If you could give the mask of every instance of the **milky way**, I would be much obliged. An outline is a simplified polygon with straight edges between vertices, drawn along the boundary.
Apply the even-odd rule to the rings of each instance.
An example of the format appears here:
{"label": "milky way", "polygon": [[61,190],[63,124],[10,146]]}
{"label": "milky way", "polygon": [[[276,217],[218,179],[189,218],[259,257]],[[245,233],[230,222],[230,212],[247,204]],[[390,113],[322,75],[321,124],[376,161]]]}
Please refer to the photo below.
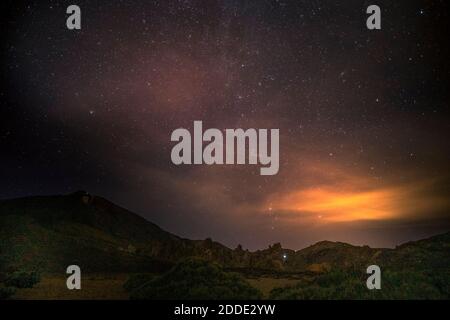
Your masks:
{"label": "milky way", "polygon": [[[0,143],[2,148],[0,198],[9,198],[29,195],[67,193],[81,189],[107,198],[142,215],[167,230],[184,237],[199,239],[210,237],[232,247],[240,243],[248,249],[262,248],[275,241],[296,249],[324,239],[379,246],[389,246],[448,230],[450,226],[449,177],[450,143],[447,138],[449,130],[449,10],[443,1],[376,1],[382,11],[382,30],[366,29],[366,1],[299,1],[76,1],[82,12],[82,30],[69,31],[66,27],[66,3],[61,1],[10,2],[8,10],[2,10],[2,70]],[[176,166],[170,161],[171,131],[181,127],[191,128],[194,120],[201,120],[207,128],[280,128],[280,169],[276,176],[261,176],[257,166]]]}

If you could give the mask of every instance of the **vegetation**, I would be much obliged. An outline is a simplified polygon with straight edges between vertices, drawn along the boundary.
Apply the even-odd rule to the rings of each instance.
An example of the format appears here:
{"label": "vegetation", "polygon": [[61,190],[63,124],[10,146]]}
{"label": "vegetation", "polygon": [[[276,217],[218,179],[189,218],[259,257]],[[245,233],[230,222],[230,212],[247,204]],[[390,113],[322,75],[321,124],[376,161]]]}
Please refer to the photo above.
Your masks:
{"label": "vegetation", "polygon": [[381,290],[368,290],[366,286],[366,280],[369,275],[353,270],[344,270],[334,271],[318,276],[312,280],[307,281],[305,280],[301,281],[294,286],[273,289],[270,294],[270,298],[275,299],[285,299],[289,300],[294,299],[318,300],[323,299],[333,300],[346,299],[450,299],[450,271],[442,269],[440,273],[436,270],[428,270],[421,271],[407,270],[399,271],[387,270],[382,273]]}
{"label": "vegetation", "polygon": [[[336,242],[322,241],[298,251],[288,250],[277,243],[266,249],[251,252],[239,246],[233,250],[209,239],[203,240],[182,239],[163,230],[139,216],[115,205],[103,198],[90,196],[83,192],[64,196],[33,197],[0,201],[0,298],[10,298],[15,288],[14,298],[22,299],[35,298],[104,298],[125,299],[129,296],[136,299],[251,299],[265,297],[280,299],[449,299],[450,271],[450,232],[422,240],[406,243],[393,249],[373,248]],[[83,271],[83,288],[80,292],[68,291],[65,285],[65,270],[69,264],[79,264]],[[372,264],[380,265],[382,272],[382,290],[371,290],[366,289],[365,267]],[[112,281],[100,278],[86,279],[86,275],[99,275]],[[38,285],[34,286],[39,280],[38,273],[46,275]],[[207,260],[192,259],[188,257],[199,257]],[[248,283],[242,276],[250,278]]]}
{"label": "vegetation", "polygon": [[34,271],[32,272],[19,271],[13,273],[6,278],[5,283],[6,286],[20,288],[31,288],[40,281],[40,277],[38,273]]}
{"label": "vegetation", "polygon": [[38,273],[34,271],[32,272],[18,271],[6,276],[4,275],[1,276],[3,282],[0,285],[0,300],[10,299],[16,292],[18,288],[31,288],[40,281],[40,277]]}
{"label": "vegetation", "polygon": [[4,300],[8,299],[12,297],[16,291],[16,289],[12,287],[10,287],[0,286],[0,300]]}
{"label": "vegetation", "polygon": [[168,272],[162,275],[157,277],[131,292],[131,299],[201,299],[231,299],[235,300],[240,299],[260,299],[262,296],[261,292],[248,284],[240,275],[233,273],[225,272],[219,265],[195,258],[190,258],[181,262]]}
{"label": "vegetation", "polygon": [[43,275],[40,282],[32,288],[17,289],[13,297],[14,299],[29,300],[56,300],[60,299],[65,300],[116,300],[123,300],[128,299],[129,295],[123,287],[124,282],[128,279],[128,274],[88,274],[84,273],[82,276],[82,290],[68,290],[66,284],[67,278],[65,274],[49,274]]}

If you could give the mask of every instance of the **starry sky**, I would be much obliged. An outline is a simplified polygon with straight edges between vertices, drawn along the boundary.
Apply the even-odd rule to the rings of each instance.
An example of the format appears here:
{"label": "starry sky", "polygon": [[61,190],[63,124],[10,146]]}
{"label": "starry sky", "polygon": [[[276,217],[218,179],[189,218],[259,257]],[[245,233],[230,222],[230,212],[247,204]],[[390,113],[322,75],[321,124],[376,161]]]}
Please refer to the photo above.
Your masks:
{"label": "starry sky", "polygon": [[[212,238],[230,247],[240,244],[254,251],[277,241],[287,248],[299,249],[320,240],[331,240],[388,247],[450,230],[449,56],[449,8],[445,1],[328,1],[324,0],[268,1],[209,0],[199,1],[77,1],[4,1],[1,20],[2,39],[0,105],[0,198],[66,193],[82,190],[104,197],[141,215],[172,233],[192,239]],[[194,120],[202,120],[204,128],[280,128],[280,170],[276,176],[261,176],[256,165],[175,166],[170,160],[172,130],[182,127],[192,130]],[[66,29],[66,7],[76,3],[82,11],[82,30]],[[381,7],[382,30],[366,29],[366,8],[373,3]]]}

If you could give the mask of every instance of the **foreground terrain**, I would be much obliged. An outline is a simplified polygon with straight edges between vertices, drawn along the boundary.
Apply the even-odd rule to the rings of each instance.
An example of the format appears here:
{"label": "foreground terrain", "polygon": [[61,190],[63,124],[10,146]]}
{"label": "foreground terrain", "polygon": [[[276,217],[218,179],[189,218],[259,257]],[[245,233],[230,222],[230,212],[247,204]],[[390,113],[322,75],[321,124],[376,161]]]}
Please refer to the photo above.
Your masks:
{"label": "foreground terrain", "polygon": [[[61,300],[72,300],[76,299],[89,300],[100,300],[104,299],[113,300],[122,300],[130,298],[130,294],[124,287],[130,275],[126,274],[111,274],[107,275],[95,274],[90,275],[84,275],[82,283],[82,290],[68,290],[66,286],[66,277],[55,275],[50,275],[42,278],[41,282],[32,288],[25,288],[17,290],[13,298],[18,299]],[[247,279],[250,285],[262,292],[264,298],[269,298],[271,290],[279,287],[283,287],[296,284],[300,281],[298,279],[278,278],[280,279],[263,277],[254,279]]]}
{"label": "foreground terrain", "polygon": [[[291,299],[448,299],[450,278],[450,233],[400,245],[394,249],[374,248],[337,242],[323,241],[301,250],[296,251],[283,248],[280,244],[274,244],[267,249],[251,252],[240,247],[231,249],[210,239],[202,240],[183,239],[163,230],[147,220],[100,197],[92,196],[83,191],[68,195],[26,198],[0,201],[0,297],[22,299],[124,299],[133,298],[142,299],[195,298]],[[383,289],[372,293],[365,287],[366,267],[372,264],[380,265],[383,276]],[[68,291],[65,285],[67,265],[79,265],[82,271],[82,290]],[[234,286],[241,290],[233,291]]]}

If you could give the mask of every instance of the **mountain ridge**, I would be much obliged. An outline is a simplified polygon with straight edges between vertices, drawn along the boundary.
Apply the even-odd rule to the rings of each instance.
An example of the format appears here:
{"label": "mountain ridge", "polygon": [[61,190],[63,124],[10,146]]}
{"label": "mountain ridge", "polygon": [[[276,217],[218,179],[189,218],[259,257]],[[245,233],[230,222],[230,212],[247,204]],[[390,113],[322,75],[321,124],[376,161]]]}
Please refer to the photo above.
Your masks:
{"label": "mountain ridge", "polygon": [[[137,271],[164,271],[180,260],[194,256],[222,264],[226,268],[241,270],[266,270],[280,272],[323,272],[337,268],[351,268],[374,263],[406,265],[410,264],[419,265],[423,262],[446,266],[448,259],[445,252],[450,242],[450,232],[418,241],[405,243],[393,249],[356,246],[342,242],[320,241],[308,247],[298,250],[287,249],[276,243],[263,250],[250,251],[238,246],[235,250],[210,239],[200,240],[184,239],[164,230],[141,216],[119,206],[102,197],[90,195],[82,190],[68,195],[26,197],[0,201],[0,273],[25,268],[37,269],[46,272],[59,272],[70,264],[81,264],[88,271],[132,272]],[[421,259],[414,255],[415,251],[421,252]],[[442,263],[437,263],[433,256],[438,256]],[[426,248],[432,248],[432,258]]]}

